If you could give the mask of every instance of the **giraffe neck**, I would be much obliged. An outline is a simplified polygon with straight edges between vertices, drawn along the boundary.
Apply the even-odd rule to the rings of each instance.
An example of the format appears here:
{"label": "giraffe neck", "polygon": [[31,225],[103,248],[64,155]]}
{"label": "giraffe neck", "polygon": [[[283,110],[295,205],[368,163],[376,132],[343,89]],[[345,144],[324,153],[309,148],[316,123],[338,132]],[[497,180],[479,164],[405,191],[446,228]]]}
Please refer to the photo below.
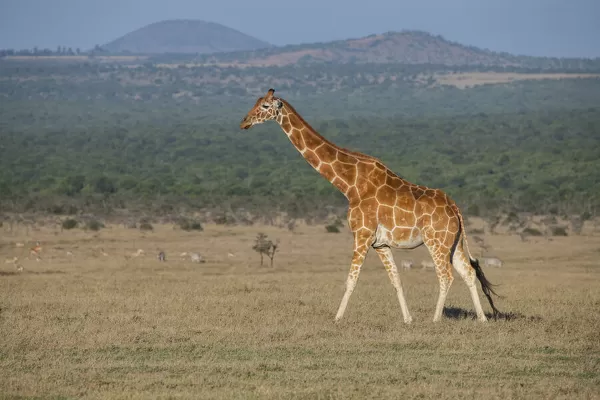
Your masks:
{"label": "giraffe neck", "polygon": [[310,165],[342,192],[346,197],[350,187],[354,185],[356,178],[356,165],[359,159],[358,154],[341,148],[326,139],[313,129],[285,100],[281,100],[284,104],[276,120],[288,137],[294,146]]}

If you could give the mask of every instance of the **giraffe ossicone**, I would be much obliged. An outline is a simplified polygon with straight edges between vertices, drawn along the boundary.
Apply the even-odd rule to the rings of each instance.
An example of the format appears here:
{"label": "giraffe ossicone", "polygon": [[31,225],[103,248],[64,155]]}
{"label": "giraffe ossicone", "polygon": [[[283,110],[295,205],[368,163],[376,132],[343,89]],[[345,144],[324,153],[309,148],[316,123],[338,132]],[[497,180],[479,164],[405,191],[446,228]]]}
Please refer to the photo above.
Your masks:
{"label": "giraffe ossicone", "polygon": [[240,128],[245,129],[272,119],[278,123],[296,148],[311,166],[343,193],[349,201],[348,224],[354,236],[354,248],[350,271],[346,283],[346,289],[335,318],[337,322],[343,317],[350,297],[356,285],[363,262],[370,248],[374,248],[381,260],[396,291],[405,322],[410,323],[412,319],[407,306],[399,274],[390,248],[413,249],[425,243],[435,264],[439,285],[439,294],[433,320],[440,321],[448,291],[453,281],[452,266],[459,273],[469,289],[478,319],[483,322],[487,320],[482,308],[475,283],[477,278],[496,318],[498,313],[491,296],[494,292],[477,261],[469,253],[462,215],[457,205],[443,191],[414,184],[399,177],[376,158],[339,147],[322,136],[307,123],[287,101],[274,95],[274,90],[270,88],[266,95],[258,99],[253,107],[241,121]]}

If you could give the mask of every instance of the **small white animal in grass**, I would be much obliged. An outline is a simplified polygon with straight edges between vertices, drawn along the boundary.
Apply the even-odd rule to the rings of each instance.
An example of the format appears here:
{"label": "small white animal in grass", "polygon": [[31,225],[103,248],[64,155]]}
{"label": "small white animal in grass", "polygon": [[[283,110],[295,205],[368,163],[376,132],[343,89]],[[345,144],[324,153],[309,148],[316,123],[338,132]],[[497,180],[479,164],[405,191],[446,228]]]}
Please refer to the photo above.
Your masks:
{"label": "small white animal in grass", "polygon": [[107,254],[103,248],[101,248],[100,251],[103,257],[104,255],[105,257],[108,256],[108,252]]}
{"label": "small white animal in grass", "polygon": [[139,249],[134,253],[133,252],[132,257],[138,257],[144,255],[145,253],[143,249]]}
{"label": "small white animal in grass", "polygon": [[423,269],[435,269],[435,264],[433,261],[427,260],[423,260],[421,263],[422,270]]}
{"label": "small white animal in grass", "polygon": [[503,261],[496,257],[482,257],[481,261],[484,267],[495,267],[499,268],[503,266]]}
{"label": "small white animal in grass", "polygon": [[6,259],[5,262],[7,264],[12,264],[16,267],[17,271],[23,271],[23,266],[19,263],[18,258],[18,257],[14,257],[11,259]]}
{"label": "small white animal in grass", "polygon": [[197,253],[190,253],[190,257],[192,262],[200,263],[204,263],[205,261],[201,255]]}
{"label": "small white animal in grass", "polygon": [[16,244],[15,242],[15,247],[20,248],[22,248],[26,245],[23,243],[17,242]]}
{"label": "small white animal in grass", "polygon": [[414,264],[413,260],[409,260],[411,259],[407,260],[401,260],[400,262],[400,266],[405,269],[410,269],[412,268]]}

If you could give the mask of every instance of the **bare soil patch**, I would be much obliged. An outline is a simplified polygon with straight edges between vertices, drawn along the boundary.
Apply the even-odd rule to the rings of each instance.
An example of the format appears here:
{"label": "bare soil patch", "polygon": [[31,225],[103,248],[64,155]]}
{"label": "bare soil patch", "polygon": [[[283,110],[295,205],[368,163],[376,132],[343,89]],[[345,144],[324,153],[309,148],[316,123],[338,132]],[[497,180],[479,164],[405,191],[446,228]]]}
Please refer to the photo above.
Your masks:
{"label": "bare soil patch", "polygon": [[436,76],[437,83],[441,85],[448,85],[455,86],[461,89],[487,84],[500,84],[523,80],[565,79],[575,79],[600,78],[600,74],[553,73],[542,73],[534,74],[512,73],[482,72],[474,72],[470,73],[441,74]]}

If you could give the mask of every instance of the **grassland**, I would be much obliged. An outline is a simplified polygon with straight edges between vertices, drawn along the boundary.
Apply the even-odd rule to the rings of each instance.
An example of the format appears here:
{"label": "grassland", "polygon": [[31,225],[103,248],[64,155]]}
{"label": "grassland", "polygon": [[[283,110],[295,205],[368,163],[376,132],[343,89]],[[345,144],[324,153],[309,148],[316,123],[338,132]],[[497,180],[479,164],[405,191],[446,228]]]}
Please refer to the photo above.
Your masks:
{"label": "grassland", "polygon": [[[206,225],[203,232],[182,232],[167,225],[155,226],[155,231],[146,233],[113,225],[96,233],[76,230],[62,232],[51,229],[3,231],[0,240],[2,260],[26,253],[14,243],[42,241],[42,261],[23,260],[24,270],[18,273],[12,264],[0,264],[0,398],[384,398],[589,399],[600,398],[600,244],[597,236],[560,237],[522,242],[515,236],[485,236],[493,254],[505,260],[504,268],[485,270],[503,296],[496,304],[512,318],[481,324],[472,319],[472,305],[465,285],[457,278],[449,294],[442,323],[431,323],[437,294],[435,273],[416,269],[401,272],[409,306],[415,322],[405,326],[392,288],[375,254],[370,253],[344,318],[338,325],[332,321],[342,295],[351,252],[350,233],[327,234],[322,226],[299,226],[294,233],[273,227],[230,227]],[[258,231],[280,240],[281,252],[275,256],[275,268],[260,267],[258,255],[250,248]],[[195,264],[178,258],[182,251],[198,251],[206,257],[206,264]],[[395,251],[396,258],[427,259],[424,247],[410,252]],[[167,252],[167,263],[160,263],[154,255],[161,249]],[[139,248],[146,250],[146,257],[128,257]]]}

